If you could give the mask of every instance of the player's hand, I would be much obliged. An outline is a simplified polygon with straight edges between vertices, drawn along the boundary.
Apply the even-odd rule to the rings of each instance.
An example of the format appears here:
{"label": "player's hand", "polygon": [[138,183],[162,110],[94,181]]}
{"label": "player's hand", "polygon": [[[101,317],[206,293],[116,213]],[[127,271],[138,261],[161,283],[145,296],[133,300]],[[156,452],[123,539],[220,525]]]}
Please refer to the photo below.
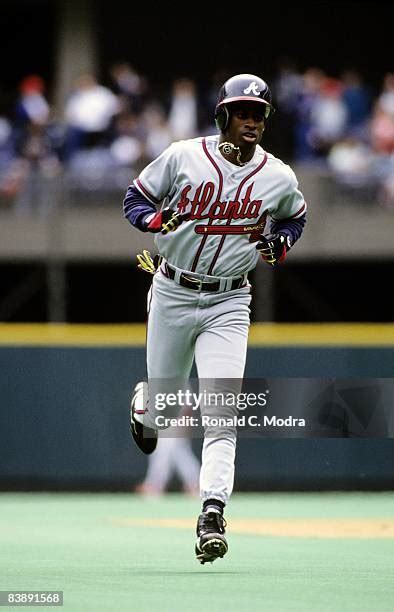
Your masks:
{"label": "player's hand", "polygon": [[143,250],[142,255],[141,253],[137,254],[138,268],[153,275],[155,274],[159,267],[162,261],[162,256],[158,254],[152,258],[151,253],[147,250]]}
{"label": "player's hand", "polygon": [[257,244],[256,248],[261,254],[264,261],[273,267],[284,261],[287,252],[291,247],[291,242],[289,236],[281,234],[270,234],[266,235],[261,235]]}
{"label": "player's hand", "polygon": [[189,219],[191,213],[179,213],[167,207],[160,211],[154,214],[149,220],[147,224],[147,231],[154,233],[159,233],[166,234],[170,232],[174,231],[178,228],[180,224]]}

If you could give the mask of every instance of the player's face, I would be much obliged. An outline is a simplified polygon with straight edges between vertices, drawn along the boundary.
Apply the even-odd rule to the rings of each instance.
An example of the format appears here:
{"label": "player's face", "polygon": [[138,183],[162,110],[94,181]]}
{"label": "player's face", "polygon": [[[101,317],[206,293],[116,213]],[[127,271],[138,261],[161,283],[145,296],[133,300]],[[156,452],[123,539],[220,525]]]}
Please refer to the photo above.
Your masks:
{"label": "player's face", "polygon": [[242,148],[255,146],[260,142],[264,129],[264,110],[261,104],[246,103],[231,109],[231,117],[227,131],[228,138],[233,144]]}

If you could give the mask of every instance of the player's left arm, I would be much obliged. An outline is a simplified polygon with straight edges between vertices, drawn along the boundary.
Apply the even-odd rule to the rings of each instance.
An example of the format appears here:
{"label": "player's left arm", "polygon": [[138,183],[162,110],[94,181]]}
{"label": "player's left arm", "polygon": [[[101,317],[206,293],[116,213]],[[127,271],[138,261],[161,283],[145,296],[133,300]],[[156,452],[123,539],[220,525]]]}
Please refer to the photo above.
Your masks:
{"label": "player's left arm", "polygon": [[257,250],[261,253],[263,260],[271,266],[275,266],[283,262],[288,252],[294,245],[297,240],[301,237],[306,221],[306,210],[307,206],[303,194],[299,191],[297,180],[293,172],[290,170],[290,184],[284,196],[280,199],[275,211],[271,212],[271,221],[269,230],[269,234],[261,236],[259,241],[256,246]]}

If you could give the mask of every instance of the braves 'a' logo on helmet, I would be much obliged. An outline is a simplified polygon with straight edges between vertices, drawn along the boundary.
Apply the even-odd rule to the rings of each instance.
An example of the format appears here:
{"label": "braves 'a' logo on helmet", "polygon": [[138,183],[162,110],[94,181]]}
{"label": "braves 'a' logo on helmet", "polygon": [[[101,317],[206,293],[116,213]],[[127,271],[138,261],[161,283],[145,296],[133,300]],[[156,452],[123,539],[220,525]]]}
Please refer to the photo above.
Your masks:
{"label": "braves 'a' logo on helmet", "polygon": [[228,125],[230,114],[229,110],[230,104],[235,103],[252,101],[264,104],[264,117],[266,121],[270,115],[274,110],[272,103],[272,97],[271,92],[266,82],[258,76],[251,74],[239,74],[232,77],[223,84],[219,92],[217,103],[215,110],[215,118],[216,124],[219,130],[224,133]]}
{"label": "braves 'a' logo on helmet", "polygon": [[261,92],[260,91],[256,82],[257,81],[252,81],[247,88],[244,89],[243,92],[246,95],[252,93],[257,96],[259,96]]}

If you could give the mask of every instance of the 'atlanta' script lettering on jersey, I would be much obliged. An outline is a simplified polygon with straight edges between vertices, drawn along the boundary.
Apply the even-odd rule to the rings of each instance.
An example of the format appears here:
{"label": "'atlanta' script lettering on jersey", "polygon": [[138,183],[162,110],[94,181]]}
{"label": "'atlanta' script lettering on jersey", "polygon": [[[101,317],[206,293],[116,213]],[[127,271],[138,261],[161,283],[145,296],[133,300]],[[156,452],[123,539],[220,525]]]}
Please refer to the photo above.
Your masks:
{"label": "'atlanta' script lettering on jersey", "polygon": [[192,185],[186,185],[182,191],[177,207],[180,213],[186,212],[190,212],[190,220],[196,220],[209,219],[213,220],[246,219],[250,220],[259,217],[262,204],[262,200],[252,200],[252,193],[254,182],[249,185],[243,198],[239,201],[235,200],[223,201],[216,200],[211,203],[215,190],[215,185],[211,182],[202,182],[196,189],[194,193],[190,193],[192,189]]}

